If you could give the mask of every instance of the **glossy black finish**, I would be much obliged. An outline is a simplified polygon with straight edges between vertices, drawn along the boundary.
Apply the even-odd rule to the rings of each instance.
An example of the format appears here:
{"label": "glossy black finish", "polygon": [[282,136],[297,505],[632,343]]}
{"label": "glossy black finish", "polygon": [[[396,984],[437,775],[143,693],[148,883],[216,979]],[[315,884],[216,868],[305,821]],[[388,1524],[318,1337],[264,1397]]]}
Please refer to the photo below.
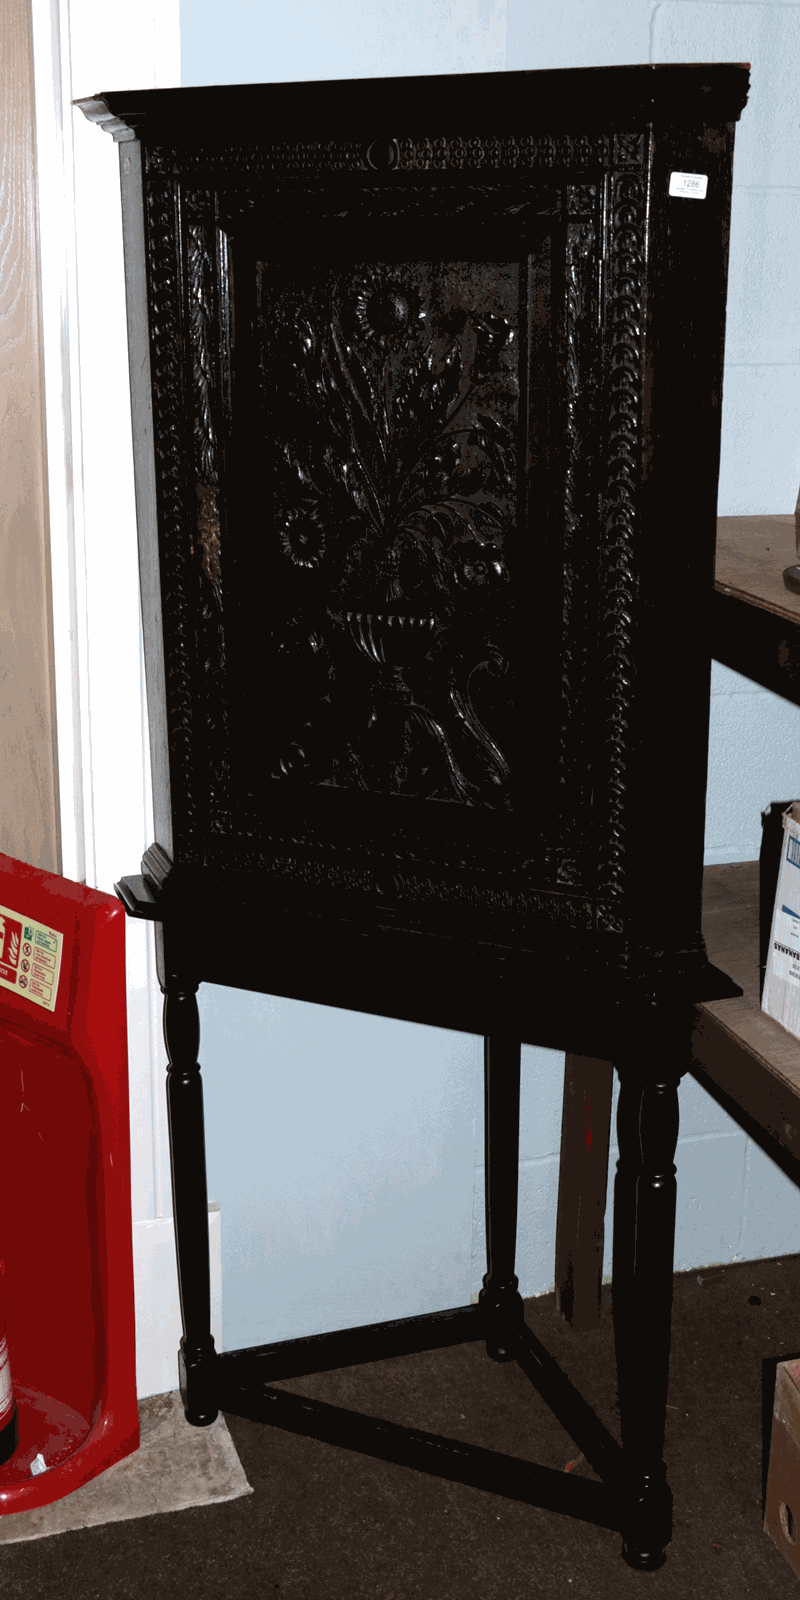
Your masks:
{"label": "glossy black finish", "polygon": [[[739,992],[707,959],[700,930],[714,545],[733,130],[748,93],[744,66],[663,66],[109,94],[82,107],[120,140],[135,424],[143,607],[157,840],[118,890],[129,914],[156,921],[167,1004],[173,1165],[183,1299],[187,1402],[193,1421],[210,1420],[221,1394],[278,1424],[333,1437],[337,1419],[265,1392],[259,1374],[273,1366],[444,1335],[441,1320],[263,1352],[215,1358],[208,1328],[205,1187],[194,990],[204,980],[476,1032],[486,1038],[487,1271],[476,1318],[453,1312],[452,1337],[481,1336],[496,1359],[514,1358],[589,1438],[587,1412],[524,1325],[514,1266],[521,1040],[622,1063],[614,1293],[625,1470],[607,1440],[591,1447],[613,1481],[630,1564],[657,1567],[671,1530],[663,1463],[679,1065],[691,1003]],[[257,918],[274,936],[263,979],[234,943],[196,939],[209,917],[245,927]],[[349,1417],[358,1447],[428,1468],[425,1442]],[[672,172],[707,175],[706,200],[669,195]],[[560,1486],[551,1504],[602,1508],[585,1486]],[[442,1450],[455,1475],[486,1470]]]}
{"label": "glossy black finish", "polygon": [[[481,1034],[513,1032],[524,1042],[613,1058],[623,1031],[634,1027],[643,992],[635,974],[625,977],[591,968],[580,937],[558,938],[556,930],[537,951],[496,948],[454,934],[444,941],[395,927],[387,915],[373,923],[344,918],[336,922],[302,911],[283,919],[280,939],[270,951],[270,984],[275,993],[292,998]],[[114,887],[131,915],[171,927],[177,947],[191,939],[191,930],[213,913],[233,917],[242,906],[229,891],[214,893],[211,883],[189,906],[160,894],[139,875],[124,878]],[[246,988],[260,987],[251,967],[243,967],[231,950],[212,950],[205,945],[195,951],[196,979]],[[655,974],[651,993],[667,1003],[694,997],[690,973],[669,982]],[[703,971],[705,998],[730,998],[742,992],[727,975],[709,964]],[[547,1006],[531,998],[545,995],[552,999]]]}
{"label": "glossy black finish", "polygon": [[168,978],[164,990],[164,1037],[168,1055],[167,1096],[171,1159],[173,1203],[183,1333],[179,1354],[179,1382],[186,1420],[196,1426],[208,1426],[218,1415],[215,1344],[210,1330],[210,1279],[208,1245],[208,1215],[202,1085],[198,1055],[200,1029],[195,986],[176,986]]}
{"label": "glossy black finish", "polygon": [[470,1485],[485,1492],[533,1505],[599,1526],[616,1529],[620,1526],[615,1495],[606,1483],[590,1481],[448,1437],[401,1426],[351,1410],[269,1387],[240,1389],[226,1386],[223,1391],[224,1411],[383,1460],[391,1461],[415,1471]]}
{"label": "glossy black finish", "polygon": [[[237,145],[248,149],[248,165],[268,169],[282,142],[304,141],[298,163],[316,158],[320,164],[336,161],[338,135],[355,142],[360,170],[382,172],[400,169],[400,139],[387,135],[382,152],[376,147],[375,126],[393,125],[394,135],[414,116],[438,136],[451,130],[453,118],[485,135],[592,127],[602,130],[654,122],[663,126],[737,120],[746,102],[749,69],[740,63],[680,65],[656,64],[615,67],[413,76],[352,80],[103,92],[101,100],[77,102],[94,117],[93,107],[102,103],[119,123],[109,129],[118,136],[120,123],[148,146],[182,145],[235,172],[244,161]],[[327,150],[318,151],[312,137],[326,138]],[[474,160],[474,146],[463,153],[465,162]]]}
{"label": "glossy black finish", "polygon": [[676,1191],[674,1157],[678,1133],[678,1083],[688,1064],[691,1021],[685,1014],[682,1028],[674,1013],[668,1019],[656,1018],[653,1030],[642,1035],[642,1060],[626,1060],[620,1065],[621,1085],[617,1124],[619,1151],[614,1193],[613,1300],[618,1385],[624,1464],[622,1507],[623,1555],[631,1566],[652,1570],[662,1565],[672,1530],[672,1495],[667,1484],[663,1456],[669,1365]]}
{"label": "glossy black finish", "polygon": [[487,1252],[487,1268],[479,1298],[487,1335],[487,1351],[493,1359],[502,1362],[514,1359],[513,1341],[523,1322],[524,1308],[515,1271],[516,1230],[517,1226],[521,1047],[519,1039],[503,1035],[491,1035],[484,1040],[485,1211]]}
{"label": "glossy black finish", "polygon": [[[558,944],[592,987],[610,993],[628,981],[713,997],[699,926],[704,795],[684,774],[704,771],[708,700],[707,606],[712,576],[732,132],[748,83],[741,67],[667,67],[112,95],[85,108],[124,138],[139,132],[158,530],[144,530],[142,565],[158,833],[160,910],[245,894],[257,878],[276,918],[363,930],[391,947],[391,933],[470,944],[480,960],[510,950],[532,969]],[[708,172],[706,201],[678,200],[667,193],[673,168]],[[650,886],[656,837],[660,875],[672,884],[654,941]],[[139,144],[121,142],[124,188],[134,185]],[[369,123],[378,107],[396,128],[385,149]],[[692,438],[692,494],[673,468]]]}
{"label": "glossy black finish", "polygon": [[454,1309],[278,1342],[274,1344],[221,1353],[218,1357],[220,1390],[258,1388],[264,1384],[295,1376],[347,1367],[373,1361],[473,1341],[480,1338],[484,1330],[483,1313],[477,1304]]}

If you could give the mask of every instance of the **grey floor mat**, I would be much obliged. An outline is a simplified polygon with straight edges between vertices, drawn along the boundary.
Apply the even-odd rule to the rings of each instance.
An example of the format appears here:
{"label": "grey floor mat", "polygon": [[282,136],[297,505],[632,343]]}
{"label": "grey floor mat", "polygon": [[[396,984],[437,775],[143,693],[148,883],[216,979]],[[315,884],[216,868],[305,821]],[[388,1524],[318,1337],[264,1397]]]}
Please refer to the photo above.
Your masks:
{"label": "grey floor mat", "polygon": [[62,1499],[46,1507],[0,1516],[0,1544],[41,1538],[58,1533],[238,1498],[252,1493],[222,1414],[208,1428],[194,1428],[185,1423],[178,1391],[147,1398],[139,1403],[141,1438],[140,1449]]}

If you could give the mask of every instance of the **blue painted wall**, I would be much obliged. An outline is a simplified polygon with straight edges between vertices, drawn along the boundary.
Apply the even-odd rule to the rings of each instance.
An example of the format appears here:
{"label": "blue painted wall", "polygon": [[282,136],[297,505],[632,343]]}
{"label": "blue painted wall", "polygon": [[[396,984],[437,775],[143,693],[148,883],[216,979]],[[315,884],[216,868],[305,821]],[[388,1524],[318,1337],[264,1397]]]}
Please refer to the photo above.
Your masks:
{"label": "blue painted wall", "polygon": [[[200,993],[210,1192],[222,1207],[224,1348],[465,1303],[480,1287],[484,1250],[481,1041],[469,1036],[206,986]],[[800,121],[795,108],[800,59],[800,5],[697,0],[377,0],[296,0],[293,8],[247,0],[182,0],[182,81],[185,85],[621,64],[649,61],[743,60],[752,63],[752,97],[737,131],[719,509],[722,515],[792,512],[800,482],[800,306],[795,277],[800,215]],[[681,1084],[676,1267],[683,1268],[800,1250],[800,1195],[787,1179],[692,1080]],[[800,792],[800,712],[728,670],[714,665],[705,861],[757,859],[762,806]],[[518,1274],[525,1295],[552,1289],[563,1069],[561,1053],[527,1048],[523,1053]]]}

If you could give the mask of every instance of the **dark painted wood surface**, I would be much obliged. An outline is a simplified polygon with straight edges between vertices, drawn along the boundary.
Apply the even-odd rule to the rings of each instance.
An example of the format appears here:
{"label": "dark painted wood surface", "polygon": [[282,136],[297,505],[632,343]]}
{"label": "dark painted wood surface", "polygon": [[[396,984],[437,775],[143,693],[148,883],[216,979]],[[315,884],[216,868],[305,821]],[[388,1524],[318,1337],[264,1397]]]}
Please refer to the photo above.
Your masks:
{"label": "dark painted wood surface", "polygon": [[[692,1003],[737,991],[707,957],[700,928],[715,519],[734,123],[747,100],[746,66],[662,66],[109,94],[82,107],[120,140],[130,314],[145,649],[159,836],[119,891],[129,913],[156,920],[170,1066],[171,1142],[184,1327],[181,1372],[187,1418],[200,1426],[212,1419],[225,1371],[208,1332],[204,1153],[194,990],[204,980],[483,1033],[486,1039],[487,1272],[478,1311],[490,1355],[515,1357],[536,1382],[548,1364],[524,1329],[514,1265],[521,1039],[612,1057],[621,1075],[614,1301],[624,1453],[618,1508],[625,1560],[635,1567],[661,1566],[672,1523],[662,1457],[669,1347],[678,1079],[688,1066]],[[670,194],[673,173],[705,175],[704,200]],[[142,393],[142,317],[149,326],[149,394]]]}
{"label": "dark painted wood surface", "polygon": [[[524,132],[526,127],[564,131],[574,127],[633,128],[633,122],[689,126],[738,119],[747,97],[749,74],[746,64],[727,63],[686,65],[658,64],[579,69],[412,76],[370,79],[109,92],[77,102],[93,120],[101,121],[117,137],[131,130],[144,144],[192,147],[230,174],[238,167],[237,145],[261,151],[266,160],[286,136],[293,144],[313,133],[334,147],[340,130],[355,142],[358,152],[369,150],[372,171],[391,167],[390,148],[399,122],[418,116],[437,138],[449,133],[452,117],[481,131]],[[474,161],[475,151],[465,151],[463,160]]]}
{"label": "dark painted wood surface", "polygon": [[[628,985],[718,994],[700,940],[702,789],[708,722],[707,608],[711,597],[733,123],[746,97],[747,70],[734,66],[661,67],[568,72],[107,95],[84,109],[120,137],[124,189],[143,203],[159,549],[143,551],[142,576],[162,862],[156,875],[162,916],[183,896],[193,921],[201,903],[261,881],[274,925],[308,914],[337,938],[343,922],[383,943],[389,968],[394,932],[472,943],[490,966],[504,951],[565,952],[590,991],[628,993]],[[703,202],[668,195],[673,170],[704,171],[710,183]],[[693,438],[692,500],[673,467]],[[653,884],[671,882],[654,920]]]}

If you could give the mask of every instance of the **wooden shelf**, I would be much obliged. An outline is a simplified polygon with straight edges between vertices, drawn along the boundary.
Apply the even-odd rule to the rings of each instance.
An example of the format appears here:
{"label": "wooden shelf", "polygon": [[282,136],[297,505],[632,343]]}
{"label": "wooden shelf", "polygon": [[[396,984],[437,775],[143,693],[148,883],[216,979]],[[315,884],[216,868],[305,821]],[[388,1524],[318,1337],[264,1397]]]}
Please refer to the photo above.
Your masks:
{"label": "wooden shelf", "polygon": [[[795,1181],[800,1181],[800,1041],[762,1012],[760,1000],[760,864],[753,861],[705,868],[703,882],[703,929],[709,961],[743,988],[741,997],[696,1005],[692,1039],[693,1075]],[[718,661],[796,704],[800,704],[800,598],[785,587],[783,569],[797,562],[800,508],[797,514],[718,518],[714,590],[711,609],[711,655]],[[596,1326],[600,1309],[612,1085],[610,1062],[569,1053],[566,1058],[555,1269],[557,1305],[575,1328]]]}
{"label": "wooden shelf", "polygon": [[721,1089],[733,1104],[789,1154],[800,1162],[800,1041],[761,1011],[759,984],[759,866],[758,862],[706,867],[703,877],[703,929],[710,960],[719,966],[743,988],[742,997],[697,1005],[693,1042],[698,1080]]}
{"label": "wooden shelf", "polygon": [[783,569],[797,562],[795,514],[769,516],[720,518],[717,525],[715,581],[711,612],[712,655],[715,659],[794,703],[800,705],[800,597],[787,589],[783,581]]}
{"label": "wooden shelf", "polygon": [[[691,1073],[795,1181],[800,1181],[800,1041],[761,1011],[759,955],[759,862],[707,867],[703,878],[703,930],[709,959],[743,988],[741,997],[698,1004],[694,1009]],[[555,1265],[556,1301],[564,1317],[577,1329],[593,1327],[599,1321],[603,1258],[613,1072],[609,1061],[568,1053],[566,1060]]]}
{"label": "wooden shelf", "polygon": [[[699,1076],[725,1093],[739,1112],[795,1159],[800,1159],[800,1042],[760,1010],[759,939],[759,863],[738,863],[705,868],[703,884],[703,931],[710,960],[743,987],[741,998],[698,1005],[694,1041]],[[800,704],[800,598],[785,587],[783,569],[796,563],[800,513],[784,515],[718,518],[713,612],[712,649],[713,657],[796,704]]]}

